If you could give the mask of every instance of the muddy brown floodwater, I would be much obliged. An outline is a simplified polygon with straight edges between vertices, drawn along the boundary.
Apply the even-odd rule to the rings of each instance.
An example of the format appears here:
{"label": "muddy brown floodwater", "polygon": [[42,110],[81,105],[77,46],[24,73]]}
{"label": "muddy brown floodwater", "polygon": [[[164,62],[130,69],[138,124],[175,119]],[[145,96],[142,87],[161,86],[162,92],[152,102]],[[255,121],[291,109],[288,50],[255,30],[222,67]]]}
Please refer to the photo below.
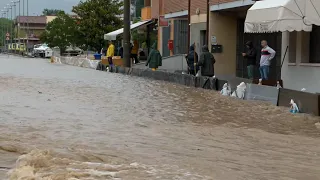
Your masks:
{"label": "muddy brown floodwater", "polygon": [[182,86],[163,82],[63,65],[49,64],[47,60],[0,56],[0,92],[1,96],[0,107],[0,179],[21,180],[98,180],[114,179],[119,180],[247,180],[320,180],[320,132],[314,124],[320,119],[306,115],[290,115],[287,109],[259,102],[240,101],[221,96],[216,92]]}

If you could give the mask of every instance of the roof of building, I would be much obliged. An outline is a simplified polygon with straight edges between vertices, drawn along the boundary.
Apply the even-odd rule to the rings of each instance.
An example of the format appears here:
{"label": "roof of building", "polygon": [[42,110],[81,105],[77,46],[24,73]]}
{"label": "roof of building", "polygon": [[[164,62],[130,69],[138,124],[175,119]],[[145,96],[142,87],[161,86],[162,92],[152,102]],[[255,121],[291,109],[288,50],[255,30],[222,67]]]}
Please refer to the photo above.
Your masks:
{"label": "roof of building", "polygon": [[31,23],[40,24],[44,24],[48,23],[46,21],[46,16],[18,16],[17,18],[17,22],[20,23]]}

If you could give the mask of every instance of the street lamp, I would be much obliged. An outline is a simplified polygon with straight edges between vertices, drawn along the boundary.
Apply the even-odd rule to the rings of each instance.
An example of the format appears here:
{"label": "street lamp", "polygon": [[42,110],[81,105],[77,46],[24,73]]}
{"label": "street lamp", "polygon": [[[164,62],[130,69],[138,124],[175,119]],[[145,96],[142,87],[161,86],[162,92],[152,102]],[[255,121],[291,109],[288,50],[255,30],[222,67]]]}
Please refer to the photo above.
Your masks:
{"label": "street lamp", "polygon": [[7,8],[9,12],[10,10],[11,14],[10,18],[11,17],[10,19],[10,24],[9,22],[10,28],[10,38],[11,46],[13,42],[12,41],[12,33],[13,35],[12,31],[13,33],[13,28],[11,23],[13,18],[12,13],[14,12],[12,12],[12,8],[11,4],[7,4]]}
{"label": "street lamp", "polygon": [[[9,18],[9,9],[6,7],[4,7],[4,11],[6,14],[6,23],[5,21],[6,25],[6,35],[9,31],[9,23],[7,23]],[[6,47],[8,53],[8,42],[9,42],[6,38],[5,43],[6,41]]]}
{"label": "street lamp", "polygon": [[12,35],[12,40],[15,44],[14,51],[16,54],[16,50],[18,46],[17,47],[16,40],[16,39],[15,22],[14,24],[16,16],[16,3],[18,2],[14,1],[11,1],[12,12],[14,9],[14,14],[12,20],[13,24],[11,25],[13,25],[12,30],[13,28]]}
{"label": "street lamp", "polygon": [[5,32],[4,27],[4,17],[5,15],[4,10],[1,10],[1,21],[2,19],[1,23],[2,21],[1,28],[1,33],[2,31],[1,35],[2,37],[1,38],[2,46],[3,46],[2,50],[3,52],[4,46],[4,38],[5,34],[4,30]]}
{"label": "street lamp", "polygon": [[[23,4],[22,2],[23,6],[22,10],[23,8],[23,16],[25,16],[25,0],[22,0]],[[23,21],[22,25],[24,29],[24,34],[26,34],[26,29],[25,24]],[[26,50],[26,43],[24,38],[23,41],[23,42],[25,50]]]}
{"label": "street lamp", "polygon": [[[17,37],[19,41],[19,48],[21,44],[20,39],[20,30],[19,26],[20,26],[18,22],[18,18],[16,16],[17,30]],[[18,0],[15,2],[19,3],[19,10],[18,17],[20,18],[21,13],[20,15],[21,9],[21,0]],[[20,47],[19,51],[21,49]]]}

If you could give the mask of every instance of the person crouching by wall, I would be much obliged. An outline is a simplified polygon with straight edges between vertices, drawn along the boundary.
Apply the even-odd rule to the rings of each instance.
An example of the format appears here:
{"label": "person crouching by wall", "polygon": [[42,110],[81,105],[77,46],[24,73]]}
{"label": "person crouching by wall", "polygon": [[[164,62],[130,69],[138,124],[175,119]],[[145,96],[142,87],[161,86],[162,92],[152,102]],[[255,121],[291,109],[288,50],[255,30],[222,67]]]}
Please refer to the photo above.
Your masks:
{"label": "person crouching by wall", "polygon": [[152,45],[151,49],[152,47],[152,49],[148,57],[146,65],[147,67],[149,64],[149,68],[151,68],[153,72],[157,70],[159,66],[162,66],[162,57],[160,53],[157,49],[157,42],[156,42]]}
{"label": "person crouching by wall", "polygon": [[200,56],[200,61],[198,63],[194,63],[194,67],[195,66],[197,65],[201,67],[201,76],[211,77],[215,76],[214,69],[214,65],[216,61],[215,60],[214,56],[210,53],[207,45],[204,45],[202,48],[202,52]]}
{"label": "person crouching by wall", "polygon": [[109,41],[109,45],[107,51],[107,57],[110,68],[110,71],[112,67],[113,69],[113,60],[112,58],[114,57],[115,47],[112,42],[113,41]]}

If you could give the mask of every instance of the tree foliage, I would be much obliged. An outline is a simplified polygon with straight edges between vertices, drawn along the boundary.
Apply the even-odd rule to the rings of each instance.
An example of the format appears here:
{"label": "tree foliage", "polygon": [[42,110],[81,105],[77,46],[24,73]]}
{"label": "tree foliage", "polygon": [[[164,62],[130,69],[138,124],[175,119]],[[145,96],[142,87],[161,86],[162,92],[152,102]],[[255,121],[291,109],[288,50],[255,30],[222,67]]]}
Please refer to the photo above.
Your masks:
{"label": "tree foliage", "polygon": [[62,11],[60,11],[57,16],[57,18],[52,21],[47,25],[46,30],[41,36],[41,41],[46,43],[51,47],[59,47],[63,52],[67,46],[77,46],[81,45],[81,38],[79,38],[80,33],[78,28],[76,19],[73,18]]}
{"label": "tree foliage", "polygon": [[61,11],[62,10],[54,9],[44,9],[42,12],[43,15],[46,16],[57,16]]}
{"label": "tree foliage", "polygon": [[123,2],[118,0],[88,0],[84,1],[81,1],[77,6],[73,7],[72,12],[76,15],[72,16],[66,14],[62,11],[58,10],[53,10],[45,9],[43,14],[53,14],[57,12],[58,17],[47,25],[46,30],[41,37],[42,41],[47,43],[51,47],[58,46],[63,50],[67,46],[71,45],[81,47],[90,47],[94,50],[99,50],[105,45],[104,34],[113,31],[122,27],[122,22],[121,17],[123,13]]}
{"label": "tree foliage", "polygon": [[83,37],[86,41],[85,43],[96,50],[100,50],[103,46],[105,44],[105,40],[103,38],[104,34],[113,31],[122,27],[122,21],[120,18],[123,13],[122,9],[123,5],[123,1],[113,0],[88,0],[84,2],[81,1],[77,6],[73,7],[73,11],[78,17],[79,24],[79,28]]}
{"label": "tree foliage", "polygon": [[13,21],[5,18],[0,18],[0,45],[3,46],[3,41],[6,37],[7,29],[9,29],[8,33],[10,30],[10,28],[13,28]]}

